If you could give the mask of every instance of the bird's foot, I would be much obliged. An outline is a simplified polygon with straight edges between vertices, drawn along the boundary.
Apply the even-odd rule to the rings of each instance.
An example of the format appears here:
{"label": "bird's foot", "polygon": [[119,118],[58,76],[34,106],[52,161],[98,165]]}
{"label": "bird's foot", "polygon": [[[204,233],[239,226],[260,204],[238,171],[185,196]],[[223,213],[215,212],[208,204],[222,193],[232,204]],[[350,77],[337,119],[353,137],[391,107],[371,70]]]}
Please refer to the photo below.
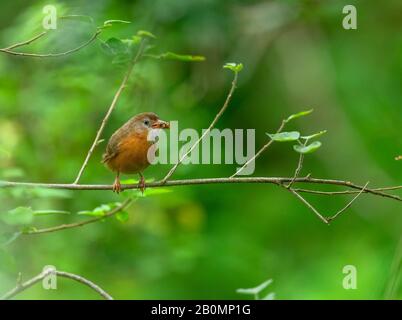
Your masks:
{"label": "bird's foot", "polygon": [[119,179],[117,177],[113,185],[113,189],[112,187],[113,192],[114,192],[118,194],[120,193],[122,189],[121,188],[121,184]]}
{"label": "bird's foot", "polygon": [[145,180],[143,176],[141,174],[139,184],[139,188],[142,194],[144,194],[145,188],[146,190]]}

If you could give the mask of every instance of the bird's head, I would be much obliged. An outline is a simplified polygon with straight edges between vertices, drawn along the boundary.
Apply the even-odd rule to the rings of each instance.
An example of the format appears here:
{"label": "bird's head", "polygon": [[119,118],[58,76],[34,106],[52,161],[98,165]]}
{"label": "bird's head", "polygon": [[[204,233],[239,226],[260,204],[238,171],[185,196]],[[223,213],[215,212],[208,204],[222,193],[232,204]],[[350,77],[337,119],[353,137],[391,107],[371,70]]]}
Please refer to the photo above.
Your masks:
{"label": "bird's head", "polygon": [[134,125],[138,131],[145,131],[147,132],[152,129],[167,129],[171,128],[169,122],[164,121],[159,118],[155,113],[149,112],[144,112],[146,113],[141,113],[135,116],[133,120]]}

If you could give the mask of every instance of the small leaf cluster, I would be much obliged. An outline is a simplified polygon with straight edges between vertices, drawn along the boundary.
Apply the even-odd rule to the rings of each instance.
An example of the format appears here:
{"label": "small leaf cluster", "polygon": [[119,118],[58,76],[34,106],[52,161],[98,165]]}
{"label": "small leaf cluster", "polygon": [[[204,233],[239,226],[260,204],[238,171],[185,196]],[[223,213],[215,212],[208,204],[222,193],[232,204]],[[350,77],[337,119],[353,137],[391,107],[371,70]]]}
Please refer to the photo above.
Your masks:
{"label": "small leaf cluster", "polygon": [[[310,141],[317,138],[321,136],[327,132],[325,129],[316,133],[307,136],[303,136],[297,131],[281,132],[272,134],[267,132],[267,134],[273,141],[282,142],[296,141],[299,143],[293,146],[294,151],[299,152],[297,153],[304,154],[313,153],[321,147],[322,143],[319,141],[315,141],[309,144]],[[291,115],[283,122],[287,123],[294,119],[308,115],[314,110],[312,109],[310,110],[304,111]]]}
{"label": "small leaf cluster", "polygon": [[[114,64],[123,64],[127,63],[133,59],[136,53],[137,48],[140,43],[145,40],[154,40],[158,38],[151,32],[144,30],[140,30],[130,38],[126,39],[121,39],[114,37],[112,37],[101,43],[101,47],[106,54],[113,57],[112,62]],[[157,54],[147,53],[154,47],[148,44],[145,48],[144,56],[160,60],[174,60],[188,62],[195,62],[204,61],[205,57],[197,55],[180,54],[168,51],[168,52]],[[108,28],[118,24],[125,24],[130,23],[129,21],[117,20],[106,20],[100,29]]]}
{"label": "small leaf cluster", "polygon": [[226,63],[223,67],[223,68],[228,69],[232,71],[236,74],[242,71],[243,67],[243,64],[241,63]]}

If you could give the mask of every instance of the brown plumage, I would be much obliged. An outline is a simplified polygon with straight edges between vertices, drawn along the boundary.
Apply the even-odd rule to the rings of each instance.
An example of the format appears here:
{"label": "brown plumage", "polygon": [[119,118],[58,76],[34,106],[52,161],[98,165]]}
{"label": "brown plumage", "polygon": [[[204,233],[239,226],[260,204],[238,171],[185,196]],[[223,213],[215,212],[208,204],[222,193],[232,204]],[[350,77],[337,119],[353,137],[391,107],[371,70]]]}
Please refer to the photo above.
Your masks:
{"label": "brown plumage", "polygon": [[160,129],[169,128],[169,123],[161,120],[155,113],[147,112],[136,115],[127,122],[112,135],[106,147],[106,151],[103,156],[102,162],[106,164],[109,169],[116,173],[116,178],[112,190],[118,193],[121,191],[120,177],[120,173],[133,174],[138,173],[140,176],[140,189],[143,191],[145,187],[145,181],[142,172],[149,166],[148,155],[148,151],[154,142],[148,140],[148,134],[151,129]]}

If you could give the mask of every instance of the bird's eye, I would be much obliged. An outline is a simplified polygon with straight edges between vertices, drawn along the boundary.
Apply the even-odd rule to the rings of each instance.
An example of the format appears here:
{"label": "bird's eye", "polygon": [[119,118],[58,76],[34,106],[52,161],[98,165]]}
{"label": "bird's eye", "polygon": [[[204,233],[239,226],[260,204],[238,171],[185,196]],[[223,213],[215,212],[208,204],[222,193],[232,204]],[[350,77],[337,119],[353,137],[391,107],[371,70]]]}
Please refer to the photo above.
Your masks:
{"label": "bird's eye", "polygon": [[147,126],[149,126],[149,122],[150,124],[149,120],[144,120],[144,124]]}

